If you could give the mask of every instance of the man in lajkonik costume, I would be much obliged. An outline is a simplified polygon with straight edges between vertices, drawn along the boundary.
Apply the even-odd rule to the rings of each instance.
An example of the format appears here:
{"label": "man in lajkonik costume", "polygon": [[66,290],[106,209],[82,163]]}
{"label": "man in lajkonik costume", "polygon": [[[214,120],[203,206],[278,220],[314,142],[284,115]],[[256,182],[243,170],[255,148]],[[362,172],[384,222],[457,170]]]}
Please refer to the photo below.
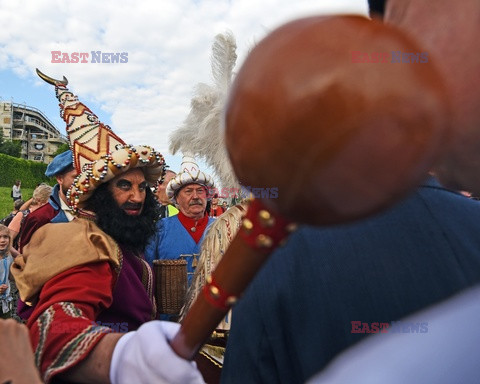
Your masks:
{"label": "man in lajkonik costume", "polygon": [[[52,79],[38,72],[41,78],[54,85],[73,154],[73,162],[79,173],[67,195],[70,204],[77,213],[77,219],[68,223],[48,224],[37,230],[12,269],[22,299],[34,307],[27,324],[34,349],[36,363],[45,382],[58,378],[79,382],[110,381],[116,383],[146,380],[185,381],[202,382],[201,376],[193,364],[177,357],[171,350],[167,342],[167,334],[175,329],[158,321],[142,324],[156,317],[156,307],[153,295],[153,274],[143,256],[143,250],[148,238],[155,232],[154,220],[158,215],[154,198],[148,184],[158,180],[164,171],[164,158],[150,147],[126,145],[109,127],[102,124],[98,119],[66,86],[68,82],[65,78],[61,81]],[[164,345],[165,355],[156,353],[155,358],[164,364],[154,364],[157,368],[145,379],[143,366],[152,362],[141,362],[142,353],[136,350],[137,341],[147,338],[157,347]]]}

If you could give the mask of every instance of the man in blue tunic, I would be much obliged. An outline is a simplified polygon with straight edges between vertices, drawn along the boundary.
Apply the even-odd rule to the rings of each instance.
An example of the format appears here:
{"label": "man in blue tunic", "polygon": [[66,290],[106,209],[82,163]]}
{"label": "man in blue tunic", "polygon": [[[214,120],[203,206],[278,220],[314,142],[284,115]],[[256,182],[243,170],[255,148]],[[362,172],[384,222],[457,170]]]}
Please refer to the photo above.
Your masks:
{"label": "man in blue tunic", "polygon": [[188,284],[190,284],[199,257],[201,243],[208,227],[213,221],[206,213],[206,208],[209,191],[215,187],[211,176],[201,171],[193,156],[185,154],[182,161],[182,171],[168,183],[166,191],[167,195],[178,207],[179,211],[178,215],[165,218],[157,222],[157,229],[154,237],[147,246],[145,253],[146,260],[152,265],[154,259],[185,259],[187,263]]}

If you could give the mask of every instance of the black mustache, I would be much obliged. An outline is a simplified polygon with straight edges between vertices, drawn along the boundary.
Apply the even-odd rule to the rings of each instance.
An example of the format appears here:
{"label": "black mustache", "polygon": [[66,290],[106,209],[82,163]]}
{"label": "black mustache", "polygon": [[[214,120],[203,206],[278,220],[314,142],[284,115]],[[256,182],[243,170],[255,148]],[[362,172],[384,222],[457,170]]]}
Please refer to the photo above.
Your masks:
{"label": "black mustache", "polygon": [[142,205],[141,203],[130,203],[126,202],[128,203],[124,203],[121,208],[125,210],[137,210],[141,209]]}

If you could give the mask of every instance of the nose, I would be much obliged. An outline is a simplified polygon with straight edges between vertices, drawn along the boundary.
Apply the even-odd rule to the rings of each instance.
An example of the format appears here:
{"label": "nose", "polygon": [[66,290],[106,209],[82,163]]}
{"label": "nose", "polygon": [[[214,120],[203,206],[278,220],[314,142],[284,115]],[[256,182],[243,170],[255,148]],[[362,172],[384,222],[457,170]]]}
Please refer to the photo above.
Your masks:
{"label": "nose", "polygon": [[139,186],[135,186],[135,187],[131,189],[130,201],[134,203],[139,203],[143,202],[145,194],[145,191],[137,187]]}

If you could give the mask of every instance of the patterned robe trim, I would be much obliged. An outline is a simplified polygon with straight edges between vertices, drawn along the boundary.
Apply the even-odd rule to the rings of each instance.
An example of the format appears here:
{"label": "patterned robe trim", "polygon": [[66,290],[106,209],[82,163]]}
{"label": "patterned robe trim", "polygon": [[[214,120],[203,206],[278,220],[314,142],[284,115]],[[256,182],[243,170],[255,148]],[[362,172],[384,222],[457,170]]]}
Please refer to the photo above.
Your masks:
{"label": "patterned robe trim", "polygon": [[50,333],[50,328],[53,321],[55,311],[51,306],[37,319],[37,325],[39,329],[39,339],[37,347],[35,351],[35,364],[39,368],[43,352],[49,331]]}
{"label": "patterned robe trim", "polygon": [[115,281],[113,288],[113,290],[115,290],[120,272],[121,272],[123,264],[123,254],[121,249],[119,245],[114,241],[116,247],[115,250],[118,262],[118,264],[116,264],[112,265],[112,269],[114,273]]}
{"label": "patterned robe trim", "polygon": [[[215,220],[208,230],[203,240],[198,265],[193,275],[192,283],[188,289],[185,304],[181,311],[180,322],[186,314],[205,284],[207,279],[211,274],[240,228],[241,221],[246,212],[246,205],[239,204],[230,208]],[[225,329],[230,329],[229,316],[229,314],[220,324],[218,328]]]}
{"label": "patterned robe trim", "polygon": [[152,311],[151,318],[152,320],[156,319],[157,313],[157,307],[155,298],[154,294],[153,271],[149,264],[142,257],[138,257],[138,258],[142,264],[142,284],[144,285],[149,298],[152,304]]}
{"label": "patterned robe trim", "polygon": [[69,368],[85,358],[90,351],[100,340],[105,335],[112,332],[111,328],[91,325],[85,329],[85,330],[64,346],[58,355],[56,360],[49,366],[45,372],[44,379],[47,383],[55,375]]}
{"label": "patterned robe trim", "polygon": [[[52,325],[54,317],[61,317],[65,316],[80,319],[87,320],[86,327],[65,345],[59,352],[54,360],[46,366],[42,367],[44,370],[43,380],[47,383],[51,380],[53,376],[66,370],[85,358],[90,351],[105,334],[112,332],[111,328],[99,326],[87,318],[83,316],[82,311],[69,302],[61,302],[51,306],[39,316],[36,322],[39,330],[39,341],[35,353],[35,362],[40,369],[46,342],[49,336],[55,337],[62,334],[62,329],[53,329]],[[63,332],[66,336],[69,332]]]}

